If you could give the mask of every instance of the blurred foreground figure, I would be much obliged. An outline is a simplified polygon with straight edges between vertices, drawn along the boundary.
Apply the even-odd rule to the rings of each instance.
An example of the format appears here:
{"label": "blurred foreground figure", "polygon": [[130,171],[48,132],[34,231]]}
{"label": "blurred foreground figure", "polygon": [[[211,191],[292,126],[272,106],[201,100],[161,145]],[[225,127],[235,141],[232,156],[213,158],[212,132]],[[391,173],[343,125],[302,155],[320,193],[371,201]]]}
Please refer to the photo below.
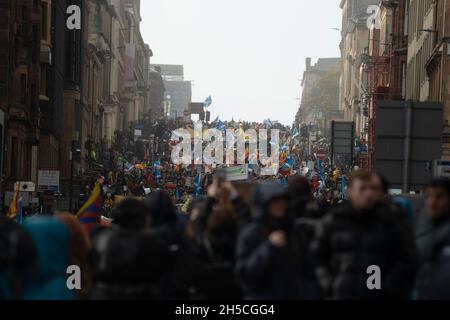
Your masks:
{"label": "blurred foreground figure", "polygon": [[21,290],[26,276],[29,275],[35,262],[36,255],[34,245],[32,239],[29,234],[24,231],[16,222],[0,216],[0,300],[16,300],[21,298]]}
{"label": "blurred foreground figure", "polygon": [[[413,243],[412,233],[405,232],[404,225],[399,223],[397,215],[393,214],[388,205],[381,203],[377,203],[376,195],[371,190],[371,176],[367,173],[360,170],[351,175],[348,187],[349,202],[331,211],[324,219],[313,247],[318,259],[319,264],[318,273],[324,293],[328,299],[407,299],[413,284],[415,273],[415,249]],[[368,271],[370,266],[376,266],[381,272],[380,289],[369,290],[367,279],[372,275]]]}
{"label": "blurred foreground figure", "polygon": [[87,233],[77,218],[69,213],[56,213],[55,218],[63,223],[68,229],[70,233],[69,252],[69,264],[80,267],[81,275],[81,289],[76,290],[76,299],[84,299],[88,298],[91,289],[92,279],[91,269],[88,260],[91,248],[91,243]]}
{"label": "blurred foreground figure", "polygon": [[150,225],[150,217],[143,203],[133,199],[126,199],[113,212],[114,227],[100,231],[93,240],[93,267],[94,283],[91,298],[95,300],[117,300],[140,299],[161,299],[161,289],[159,285],[159,280],[166,272],[169,262],[169,255],[166,247],[156,234],[148,229]]}
{"label": "blurred foreground figure", "polygon": [[450,299],[450,181],[446,179],[436,180],[431,182],[426,189],[426,215],[421,217],[429,222],[427,223],[420,223],[416,240],[417,240],[422,262],[417,281],[418,299]]}
{"label": "blurred foreground figure", "polygon": [[192,213],[190,217],[191,225],[193,231],[190,236],[194,245],[197,265],[194,276],[195,282],[195,299],[221,300],[225,299],[232,300],[242,299],[242,293],[234,275],[234,259],[238,230],[238,221],[235,210],[232,205],[226,205],[221,197],[225,189],[232,189],[231,184],[224,182],[220,187],[217,179],[215,179],[208,189],[208,195]]}
{"label": "blurred foreground figure", "polygon": [[400,223],[404,223],[405,228],[408,228],[407,232],[411,232],[410,227],[410,223],[414,220],[413,214],[413,210],[412,205],[410,200],[405,197],[399,196],[392,198],[389,193],[389,183],[387,179],[382,175],[378,173],[371,173],[371,191],[374,196],[376,204],[380,206],[388,206],[387,210],[393,211],[391,212],[398,217]]}
{"label": "blurred foreground figure", "polygon": [[66,273],[70,260],[69,254],[70,250],[70,231],[63,223],[51,217],[36,217],[25,220],[24,227],[25,231],[32,237],[36,252],[36,259],[33,271],[26,278],[23,284],[21,298],[25,300],[70,300],[75,298],[74,292],[69,290],[66,281],[67,274]]}
{"label": "blurred foreground figure", "polygon": [[243,228],[239,237],[237,249],[236,273],[243,287],[247,299],[319,299],[319,288],[314,275],[314,269],[312,265],[312,257],[309,253],[307,240],[295,230],[293,218],[289,213],[288,198],[281,186],[277,183],[267,182],[255,186],[252,196],[254,211],[254,220]]}
{"label": "blurred foreground figure", "polygon": [[289,180],[289,184],[287,189],[287,193],[289,197],[289,209],[292,215],[295,219],[296,228],[301,229],[303,234],[304,234],[310,243],[314,237],[320,220],[325,212],[319,208],[317,201],[313,197],[311,188],[308,180],[304,177],[294,177]]}
{"label": "blurred foreground figure", "polygon": [[[162,299],[185,299],[189,298],[189,291],[193,283],[193,274],[194,270],[193,251],[192,247],[185,234],[179,226],[177,214],[175,207],[169,194],[162,191],[156,191],[151,194],[145,203],[147,212],[151,215],[152,229],[159,239],[161,239],[165,247],[169,253],[169,258],[168,265],[165,266],[166,271],[163,276],[159,278],[160,288],[160,294]],[[157,262],[160,257],[156,256]]]}

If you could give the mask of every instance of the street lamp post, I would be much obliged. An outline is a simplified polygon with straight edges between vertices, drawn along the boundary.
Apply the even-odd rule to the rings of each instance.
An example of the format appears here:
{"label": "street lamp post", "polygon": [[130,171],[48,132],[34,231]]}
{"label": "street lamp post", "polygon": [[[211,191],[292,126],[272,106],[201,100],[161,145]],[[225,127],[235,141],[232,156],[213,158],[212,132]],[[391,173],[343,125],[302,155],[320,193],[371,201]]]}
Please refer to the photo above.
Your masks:
{"label": "street lamp post", "polygon": [[69,196],[69,212],[72,212],[73,206],[73,178],[74,164],[75,142],[73,139],[71,143],[70,162],[71,160],[70,177]]}
{"label": "street lamp post", "polygon": [[70,171],[70,177],[69,194],[70,192],[69,199],[69,211],[72,212],[73,208],[73,195],[74,187],[73,189],[74,177],[74,173],[75,161],[80,161],[81,159],[81,151],[79,147],[77,147],[77,142],[76,140],[72,140],[71,146],[70,157],[71,166]]}

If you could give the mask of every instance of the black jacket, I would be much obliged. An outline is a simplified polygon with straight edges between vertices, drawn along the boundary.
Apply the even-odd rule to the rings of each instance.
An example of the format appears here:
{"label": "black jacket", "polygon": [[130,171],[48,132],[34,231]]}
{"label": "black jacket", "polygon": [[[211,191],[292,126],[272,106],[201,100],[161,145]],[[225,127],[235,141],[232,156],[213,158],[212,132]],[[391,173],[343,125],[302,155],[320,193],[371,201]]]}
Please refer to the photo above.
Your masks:
{"label": "black jacket", "polygon": [[[194,274],[196,293],[196,298],[214,300],[230,299],[234,300],[242,298],[242,293],[238,284],[234,276],[234,256],[237,237],[238,223],[232,216],[222,217],[220,224],[208,228],[208,222],[213,212],[213,205],[217,202],[212,197],[205,198],[198,217],[194,223],[194,238],[193,240],[195,247],[197,268],[196,266]],[[223,210],[220,214],[224,214]]]}
{"label": "black jacket", "polygon": [[193,273],[195,269],[195,258],[192,244],[179,226],[177,213],[170,196],[164,192],[159,191],[151,194],[147,200],[146,205],[152,218],[152,229],[156,234],[164,243],[170,254],[170,263],[167,267],[167,272],[160,280],[161,295],[166,299],[187,299],[189,296],[189,291],[193,284]]}
{"label": "black jacket", "polygon": [[106,300],[151,299],[161,299],[159,284],[159,279],[165,274],[170,261],[169,253],[166,246],[152,231],[131,230],[115,227],[110,229],[106,229],[100,232],[94,239],[92,256],[94,279],[94,283],[91,298],[95,300]]}
{"label": "black jacket", "polygon": [[[406,219],[402,219],[394,207],[390,205],[383,205],[368,211],[356,211],[347,203],[337,208],[326,216],[323,221],[314,243],[313,248],[319,263],[318,274],[321,285],[327,298],[336,299],[406,299],[410,292],[415,274],[416,260],[415,249],[412,232],[406,225]],[[367,281],[372,274],[368,274],[368,267],[375,265],[381,269],[381,290],[368,290]]]}

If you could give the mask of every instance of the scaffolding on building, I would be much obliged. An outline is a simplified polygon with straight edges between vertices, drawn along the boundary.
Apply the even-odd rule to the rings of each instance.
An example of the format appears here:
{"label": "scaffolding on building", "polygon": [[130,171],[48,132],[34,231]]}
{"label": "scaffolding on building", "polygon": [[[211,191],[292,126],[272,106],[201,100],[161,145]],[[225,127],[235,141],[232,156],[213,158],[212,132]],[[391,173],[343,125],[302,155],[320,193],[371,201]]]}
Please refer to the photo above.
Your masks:
{"label": "scaffolding on building", "polygon": [[382,42],[380,35],[380,29],[372,28],[369,34],[369,41],[367,50],[361,56],[363,66],[367,81],[363,91],[365,96],[361,97],[363,112],[365,116],[365,127],[367,146],[368,151],[366,168],[373,171],[374,165],[375,140],[376,106],[380,100],[400,100],[404,99],[404,91],[403,87],[406,75],[406,65],[402,65],[406,59],[407,49],[407,35],[404,34],[402,22],[400,18],[403,14],[401,5],[400,7],[397,2],[389,7],[393,9],[391,18],[392,28],[392,33]]}

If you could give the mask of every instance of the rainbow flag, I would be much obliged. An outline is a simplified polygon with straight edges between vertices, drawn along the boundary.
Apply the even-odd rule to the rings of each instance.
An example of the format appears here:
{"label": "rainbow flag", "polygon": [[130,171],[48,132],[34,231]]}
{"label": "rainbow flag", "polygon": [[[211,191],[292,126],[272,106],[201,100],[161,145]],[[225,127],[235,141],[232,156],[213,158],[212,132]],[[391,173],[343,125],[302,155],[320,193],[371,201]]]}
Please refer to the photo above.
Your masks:
{"label": "rainbow flag", "polygon": [[77,214],[77,218],[79,219],[80,223],[82,223],[89,233],[93,227],[101,222],[101,210],[102,204],[101,189],[101,185],[97,181],[91,195],[87,201],[80,209]]}
{"label": "rainbow flag", "polygon": [[8,211],[7,216],[10,219],[15,219],[17,215],[19,209],[18,205],[19,197],[20,184],[19,183],[13,197]]}

